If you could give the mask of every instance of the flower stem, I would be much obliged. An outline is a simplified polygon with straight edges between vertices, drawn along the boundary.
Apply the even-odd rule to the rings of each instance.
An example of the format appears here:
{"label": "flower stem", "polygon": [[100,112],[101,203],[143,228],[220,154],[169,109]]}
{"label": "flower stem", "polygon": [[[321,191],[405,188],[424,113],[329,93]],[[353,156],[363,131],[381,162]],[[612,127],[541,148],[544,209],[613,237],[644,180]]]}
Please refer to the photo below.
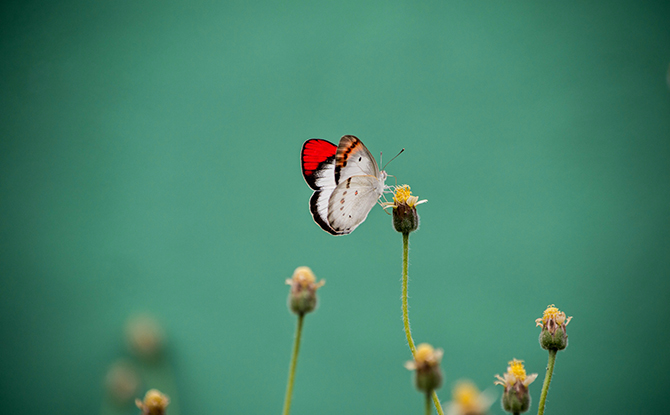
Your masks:
{"label": "flower stem", "polygon": [[[408,344],[414,358],[416,352],[416,348],[411,333],[408,312],[408,255],[409,233],[403,233],[403,257],[402,280],[402,307],[404,328]],[[444,415],[437,393],[434,390],[432,394],[432,399],[438,414],[440,415]]]}
{"label": "flower stem", "polygon": [[409,233],[403,233],[403,258],[402,281],[402,306],[404,329],[409,346],[413,356],[416,354],[416,348],[411,333],[408,314],[408,247]]}
{"label": "flower stem", "polygon": [[298,316],[297,325],[293,350],[290,366],[288,382],[287,387],[285,400],[284,404],[283,415],[288,415],[290,411],[294,380],[300,344],[302,329],[303,324],[304,314],[299,314]]}
{"label": "flower stem", "polygon": [[552,377],[556,358],[557,350],[549,350],[549,355],[547,368],[540,399],[538,410],[538,415],[543,415],[545,406],[546,399],[549,387]]}
{"label": "flower stem", "polygon": [[425,405],[425,415],[431,415],[431,396],[430,394],[426,394]]}

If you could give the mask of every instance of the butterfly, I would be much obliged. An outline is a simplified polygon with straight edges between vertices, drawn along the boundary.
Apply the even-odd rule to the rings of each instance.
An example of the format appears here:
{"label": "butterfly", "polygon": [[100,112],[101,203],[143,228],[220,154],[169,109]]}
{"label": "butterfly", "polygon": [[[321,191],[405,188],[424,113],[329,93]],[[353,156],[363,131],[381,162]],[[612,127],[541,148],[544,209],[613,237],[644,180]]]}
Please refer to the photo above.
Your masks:
{"label": "butterfly", "polygon": [[361,141],[353,135],[345,135],[340,140],[338,146],[324,139],[310,139],[303,144],[301,152],[301,166],[304,179],[314,192],[309,201],[310,211],[315,222],[325,231],[333,235],[345,235],[354,231],[365,219],[387,187],[385,183],[387,176],[386,172],[380,170],[373,156]]}

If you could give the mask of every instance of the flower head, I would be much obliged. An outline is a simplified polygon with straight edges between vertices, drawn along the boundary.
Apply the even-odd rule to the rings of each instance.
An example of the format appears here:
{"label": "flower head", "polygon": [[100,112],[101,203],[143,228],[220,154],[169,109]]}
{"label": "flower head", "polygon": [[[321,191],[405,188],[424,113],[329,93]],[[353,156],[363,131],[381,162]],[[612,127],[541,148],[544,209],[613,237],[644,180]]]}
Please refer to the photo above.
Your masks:
{"label": "flower head", "polygon": [[109,394],[115,402],[123,405],[132,402],[132,398],[136,396],[139,391],[140,383],[140,379],[136,369],[129,361],[123,360],[119,360],[111,366],[105,378],[105,383]]}
{"label": "flower head", "polygon": [[136,403],[137,407],[141,409],[143,415],[161,415],[165,414],[168,405],[170,401],[168,397],[159,391],[155,389],[150,389],[146,394],[143,401],[136,399]]}
{"label": "flower head", "polygon": [[507,371],[503,376],[495,375],[496,380],[494,384],[503,386],[504,390],[502,400],[503,409],[508,412],[517,413],[526,412],[530,406],[530,395],[528,391],[528,386],[537,378],[538,374],[533,374],[527,375],[522,360],[513,359],[509,364]]}
{"label": "flower head", "polygon": [[300,266],[294,272],[292,278],[286,280],[286,284],[291,285],[288,301],[289,308],[296,314],[303,315],[314,310],[317,304],[317,300],[316,293],[317,289],[324,285],[325,281],[316,282],[316,278],[311,269],[305,266]]}
{"label": "flower head", "polygon": [[126,325],[126,338],[132,352],[144,359],[157,359],[163,351],[165,334],[159,322],[152,315],[139,315],[130,319]]}
{"label": "flower head", "polygon": [[457,382],[452,391],[452,401],[446,404],[446,411],[447,415],[483,415],[487,414],[490,407],[495,399],[495,395],[489,392],[480,392],[474,383],[468,380],[461,380]]}
{"label": "flower head", "polygon": [[562,312],[552,304],[547,307],[543,314],[543,317],[535,320],[537,326],[542,327],[539,340],[542,347],[547,350],[562,350],[566,348],[568,344],[568,336],[566,330],[567,326],[573,317],[566,317],[566,313]]}
{"label": "flower head", "polygon": [[403,185],[394,187],[393,202],[387,202],[381,203],[384,209],[389,208],[393,208],[393,220],[394,228],[399,232],[407,234],[417,229],[419,225],[419,217],[415,206],[427,202],[427,200],[419,200],[419,197],[411,194],[411,190],[409,185]]}
{"label": "flower head", "polygon": [[441,385],[442,379],[442,374],[439,366],[443,355],[442,349],[434,349],[430,344],[424,343],[418,346],[416,350],[414,360],[405,363],[405,367],[409,370],[415,370],[415,382],[417,389],[426,393],[430,393]]}

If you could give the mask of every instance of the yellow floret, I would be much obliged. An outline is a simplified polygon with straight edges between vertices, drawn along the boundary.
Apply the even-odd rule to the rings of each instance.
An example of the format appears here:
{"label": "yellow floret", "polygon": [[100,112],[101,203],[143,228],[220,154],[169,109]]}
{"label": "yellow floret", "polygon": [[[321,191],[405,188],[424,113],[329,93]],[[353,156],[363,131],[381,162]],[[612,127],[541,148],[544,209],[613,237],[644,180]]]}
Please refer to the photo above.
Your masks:
{"label": "yellow floret", "polygon": [[394,196],[394,200],[396,204],[402,204],[407,203],[407,202],[411,195],[411,190],[409,185],[404,185],[397,187],[395,190]]}
{"label": "yellow floret", "polygon": [[315,282],[316,278],[314,274],[310,268],[305,266],[302,266],[297,268],[294,272],[293,277],[292,276],[293,281],[298,282],[302,287],[306,287]]}
{"label": "yellow floret", "polygon": [[559,309],[552,304],[548,306],[546,310],[544,311],[542,320],[545,325],[549,319],[553,319],[555,320],[559,313]]}
{"label": "yellow floret", "polygon": [[514,359],[508,363],[509,367],[508,372],[514,375],[516,379],[522,382],[526,379],[526,372],[522,361],[520,360]]}
{"label": "yellow floret", "polygon": [[433,358],[435,350],[430,344],[424,343],[417,346],[415,360],[418,364],[423,363]]}

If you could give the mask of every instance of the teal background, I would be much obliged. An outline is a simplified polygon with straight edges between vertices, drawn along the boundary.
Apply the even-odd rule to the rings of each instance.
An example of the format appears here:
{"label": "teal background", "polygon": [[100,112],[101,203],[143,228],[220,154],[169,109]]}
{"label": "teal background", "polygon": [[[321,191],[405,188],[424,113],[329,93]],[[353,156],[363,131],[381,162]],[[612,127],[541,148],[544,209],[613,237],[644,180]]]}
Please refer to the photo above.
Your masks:
{"label": "teal background", "polygon": [[421,228],[410,239],[410,313],[415,340],[443,348],[446,380],[439,397],[447,402],[454,380],[468,376],[484,390],[515,356],[541,377],[530,388],[536,410],[547,356],[537,343],[535,320],[551,302],[575,318],[568,327],[570,346],[559,354],[546,413],[604,414],[661,413],[667,408],[670,274],[670,91],[666,80],[670,58],[670,5],[667,1],[560,2],[514,1],[358,2],[72,1],[3,2],[0,13],[0,400],[3,413],[97,413],[104,399],[103,378],[112,361],[126,354],[122,326],[133,312],[152,312],[165,327],[182,413],[279,414],[283,401],[295,319],[286,309],[286,280],[296,266],[307,265],[328,282],[320,291],[320,309],[307,317],[292,409],[293,414],[422,413],[422,401],[402,363],[409,359],[400,314],[401,239],[380,207],[350,236],[332,237],[315,226],[306,207],[311,192],[301,177],[298,156],[303,141],[316,136],[336,142],[343,133],[359,136],[374,155],[407,150],[386,169],[429,203],[420,206]]}

